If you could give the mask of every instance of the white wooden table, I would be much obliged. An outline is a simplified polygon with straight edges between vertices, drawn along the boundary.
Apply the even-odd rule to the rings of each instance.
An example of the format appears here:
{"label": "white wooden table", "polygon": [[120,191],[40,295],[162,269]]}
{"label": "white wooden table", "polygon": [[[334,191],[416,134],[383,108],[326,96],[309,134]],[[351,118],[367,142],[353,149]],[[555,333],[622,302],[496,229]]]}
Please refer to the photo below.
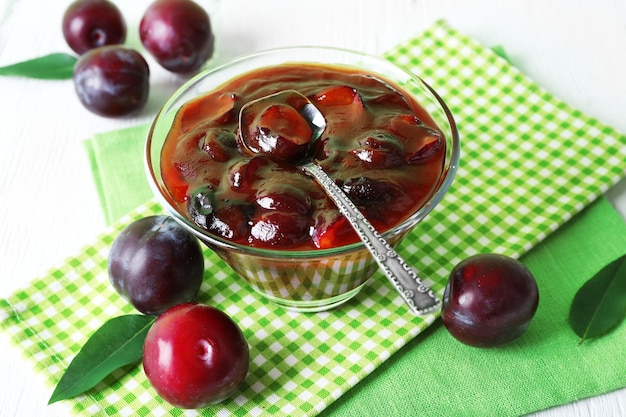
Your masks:
{"label": "white wooden table", "polygon": [[[217,41],[214,62],[221,63],[236,55],[273,47],[304,44],[333,45],[377,54],[418,33],[437,19],[444,18],[454,27],[489,46],[503,45],[516,64],[528,75],[551,92],[584,112],[626,133],[626,2],[619,0],[498,1],[344,0],[288,1],[198,0],[211,15]],[[83,109],[75,96],[71,81],[44,81],[0,77],[0,296],[7,296],[87,244],[105,227],[82,141],[92,134],[149,122],[159,107],[182,81],[148,60],[151,65],[152,90],[148,105],[140,114],[132,118],[108,119],[95,116]],[[71,0],[0,0],[0,66],[56,51],[70,52],[61,34],[61,17]],[[2,334],[0,341],[0,416],[66,416],[69,410],[61,403],[46,407],[50,392]],[[609,416],[626,415],[626,393],[625,389],[538,413],[543,416]],[[129,25],[128,43],[140,48],[137,27],[149,0],[116,1]],[[622,182],[608,194],[622,215],[626,215],[626,182]]]}

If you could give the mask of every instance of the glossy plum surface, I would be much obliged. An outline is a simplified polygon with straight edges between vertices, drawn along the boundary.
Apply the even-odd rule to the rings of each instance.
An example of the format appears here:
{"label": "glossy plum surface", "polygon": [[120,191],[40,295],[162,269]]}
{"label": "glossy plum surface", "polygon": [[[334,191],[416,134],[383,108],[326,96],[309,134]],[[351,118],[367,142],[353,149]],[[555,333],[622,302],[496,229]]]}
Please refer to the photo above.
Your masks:
{"label": "glossy plum surface", "polygon": [[157,315],[177,304],[192,301],[198,292],[203,278],[204,260],[201,248],[197,239],[168,216],[149,216],[136,221],[127,226],[116,238],[110,250],[108,261],[109,278],[114,288],[140,312],[150,315]]}
{"label": "glossy plum surface", "polygon": [[63,16],[62,23],[63,36],[72,50],[81,55],[89,50],[106,45],[122,44],[125,42],[127,29],[125,21],[118,7],[109,0],[76,0],[68,6]]}
{"label": "glossy plum surface", "polygon": [[126,116],[139,110],[146,104],[150,90],[150,70],[146,61],[141,54],[133,49],[116,45],[109,45],[90,50],[80,57],[74,68],[74,87],[81,103],[90,111],[101,116],[110,117]]}
{"label": "glossy plum surface", "polygon": [[81,56],[75,67],[73,77],[76,92],[81,103],[90,111],[96,114],[107,117],[117,117],[131,114],[143,108],[149,96],[149,67],[145,60],[139,52],[123,46],[112,45],[93,49]]}
{"label": "glossy plum surface", "polygon": [[212,56],[214,48],[214,38],[209,17],[205,10],[198,4],[190,0],[156,0],[146,10],[140,22],[139,31],[141,42],[159,64],[169,71],[179,73],[189,73],[197,70]]}
{"label": "glossy plum surface", "polygon": [[199,408],[224,400],[235,393],[246,377],[249,366],[249,349],[245,338],[240,328],[227,314],[213,307],[197,304],[187,303],[178,305],[168,310],[157,319],[146,336],[143,354],[143,365],[146,376],[156,391],[164,400],[180,408]]}
{"label": "glossy plum surface", "polygon": [[495,347],[509,342],[520,336],[528,327],[538,307],[539,295],[537,284],[532,274],[521,262],[506,256],[494,254],[480,254],[465,259],[453,268],[444,293],[442,312],[443,323],[452,336],[466,344],[478,347]]}

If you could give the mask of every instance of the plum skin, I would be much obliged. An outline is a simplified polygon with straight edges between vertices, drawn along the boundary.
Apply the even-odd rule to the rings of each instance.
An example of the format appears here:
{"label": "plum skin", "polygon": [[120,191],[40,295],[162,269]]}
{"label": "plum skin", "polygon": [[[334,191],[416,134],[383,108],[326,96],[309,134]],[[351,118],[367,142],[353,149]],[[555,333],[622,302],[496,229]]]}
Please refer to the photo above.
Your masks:
{"label": "plum skin", "polygon": [[143,45],[163,68],[175,73],[190,73],[197,70],[213,55],[214,47],[214,40],[209,17],[205,10],[196,3],[190,0],[156,0],[147,8],[140,22],[139,29],[140,39]]}
{"label": "plum skin", "polygon": [[140,53],[133,49],[117,45],[109,45],[93,49],[82,55],[77,62],[74,69],[73,80],[76,93],[82,105],[90,111],[101,116],[110,117],[124,116],[140,110],[146,104],[149,94],[149,79],[150,71],[147,63]]}
{"label": "plum skin", "polygon": [[158,315],[167,309],[177,304],[192,301],[198,293],[203,279],[204,259],[201,247],[197,239],[170,217],[166,216],[149,216],[138,220],[128,225],[116,238],[110,250],[108,261],[109,279],[115,290],[139,311],[147,315]]}
{"label": "plum skin", "polygon": [[159,316],[148,332],[144,344],[142,361],[145,374],[158,395],[171,404],[184,409],[199,408],[222,401],[234,394],[246,378],[249,367],[249,349],[246,339],[238,325],[225,313],[214,307],[193,303],[185,303],[174,306]]}
{"label": "plum skin", "polygon": [[511,342],[525,332],[536,312],[539,301],[538,287],[532,273],[520,262],[507,256],[495,254],[478,254],[470,257],[462,261],[453,268],[444,292],[442,308],[442,322],[451,335],[464,344],[477,347],[495,347]]}
{"label": "plum skin", "polygon": [[94,48],[106,45],[121,44],[125,42],[127,29],[125,21],[118,7],[113,3],[107,0],[76,0],[68,6],[63,16],[62,23],[63,36],[72,50],[80,55]]}

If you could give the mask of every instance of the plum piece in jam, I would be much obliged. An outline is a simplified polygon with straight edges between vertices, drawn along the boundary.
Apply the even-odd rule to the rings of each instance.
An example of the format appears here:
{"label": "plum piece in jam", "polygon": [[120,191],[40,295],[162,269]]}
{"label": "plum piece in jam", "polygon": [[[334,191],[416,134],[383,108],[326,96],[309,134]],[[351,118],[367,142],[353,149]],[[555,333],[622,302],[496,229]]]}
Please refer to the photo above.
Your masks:
{"label": "plum piece in jam", "polygon": [[255,198],[255,203],[260,207],[267,210],[291,212],[302,214],[307,214],[312,206],[311,197],[303,190],[291,184],[279,183],[267,181],[262,184],[256,193]]}
{"label": "plum piece in jam", "polygon": [[309,236],[310,219],[305,215],[298,213],[290,212],[271,211],[262,213],[258,217],[253,219],[253,223],[250,232],[250,245],[255,246],[289,247],[295,245],[308,238]]}
{"label": "plum piece in jam", "polygon": [[254,209],[252,205],[243,201],[231,200],[218,202],[214,191],[209,187],[201,187],[192,194],[187,205],[187,212],[189,216],[197,225],[202,227],[220,237],[235,241],[246,241],[249,233],[249,219]]}
{"label": "plum piece in jam", "polygon": [[358,141],[359,147],[350,151],[353,156],[362,163],[364,167],[369,169],[392,168],[397,167],[403,164],[403,159],[404,147],[399,140],[388,132],[372,132]]}
{"label": "plum piece in jam", "polygon": [[203,186],[191,195],[187,207],[188,213],[192,220],[198,225],[206,229],[208,229],[213,218],[214,212],[216,208],[215,205],[215,195],[213,189],[209,186]]}
{"label": "plum piece in jam", "polygon": [[311,238],[316,248],[321,249],[326,249],[343,246],[355,242],[358,238],[355,231],[349,224],[347,219],[343,215],[336,213],[331,217],[329,218],[321,214],[316,220]]}
{"label": "plum piece in jam", "polygon": [[393,118],[389,125],[389,131],[400,137],[410,138],[414,139],[406,149],[405,159],[408,164],[421,164],[428,163],[430,158],[436,158],[445,150],[445,139],[440,131],[424,124],[424,123],[413,115],[401,115]]}
{"label": "plum piece in jam", "polygon": [[342,186],[343,191],[348,195],[353,202],[358,205],[366,205],[381,201],[388,202],[402,193],[402,189],[396,185],[388,181],[374,179],[366,177],[358,177],[345,182]]}
{"label": "plum piece in jam", "polygon": [[239,137],[242,150],[251,155],[264,155],[282,160],[296,161],[305,157],[313,140],[313,131],[309,122],[302,113],[309,102],[305,97],[294,91],[284,91],[249,103],[241,109],[240,122],[240,133]]}
{"label": "plum piece in jam", "polygon": [[357,89],[355,88],[344,85],[334,86],[326,89],[318,93],[315,97],[315,101],[316,105],[325,106],[346,106],[353,105],[359,109],[363,109],[363,103]]}
{"label": "plum piece in jam", "polygon": [[226,126],[234,121],[236,122],[238,115],[235,106],[237,102],[237,98],[235,94],[229,91],[206,97],[206,99],[188,108],[183,112],[178,115],[180,128],[183,133],[189,132],[208,123],[209,126]]}
{"label": "plum piece in jam", "polygon": [[249,159],[245,159],[235,162],[228,170],[228,176],[230,185],[232,189],[244,192],[247,190],[253,190],[253,184],[261,178],[261,169],[268,164],[268,160],[262,157],[257,157]]}
{"label": "plum piece in jam", "polygon": [[211,129],[203,133],[198,142],[199,147],[203,150],[214,160],[218,162],[225,162],[229,160],[236,148],[236,136],[232,131],[225,129]]}

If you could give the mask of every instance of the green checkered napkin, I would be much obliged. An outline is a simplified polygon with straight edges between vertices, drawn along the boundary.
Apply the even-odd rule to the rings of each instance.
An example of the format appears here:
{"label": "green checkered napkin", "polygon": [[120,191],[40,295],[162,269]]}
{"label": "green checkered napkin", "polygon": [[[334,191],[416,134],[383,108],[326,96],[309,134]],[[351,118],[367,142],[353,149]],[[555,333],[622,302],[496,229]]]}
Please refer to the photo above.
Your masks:
{"label": "green checkered napkin", "polygon": [[[555,99],[494,53],[439,21],[423,34],[387,53],[388,58],[423,76],[437,90],[455,113],[462,139],[462,162],[450,193],[404,242],[400,250],[441,295],[450,267],[468,255],[480,252],[497,252],[519,257],[600,195],[623,175],[626,164],[626,137]],[[325,313],[307,314],[287,312],[260,299],[215,256],[207,250],[205,279],[199,300],[222,308],[240,324],[251,346],[251,371],[239,395],[231,401],[201,410],[184,412],[166,404],[156,396],[139,367],[129,367],[114,373],[88,394],[67,402],[80,415],[316,415],[432,324],[436,317],[419,318],[410,315],[390,285],[378,274],[360,294],[343,307]],[[106,271],[107,251],[118,232],[133,219],[161,212],[155,203],[149,202],[118,221],[87,248],[23,290],[0,302],[0,325],[50,383],[54,384],[90,334],[109,318],[134,311],[110,288]]]}

